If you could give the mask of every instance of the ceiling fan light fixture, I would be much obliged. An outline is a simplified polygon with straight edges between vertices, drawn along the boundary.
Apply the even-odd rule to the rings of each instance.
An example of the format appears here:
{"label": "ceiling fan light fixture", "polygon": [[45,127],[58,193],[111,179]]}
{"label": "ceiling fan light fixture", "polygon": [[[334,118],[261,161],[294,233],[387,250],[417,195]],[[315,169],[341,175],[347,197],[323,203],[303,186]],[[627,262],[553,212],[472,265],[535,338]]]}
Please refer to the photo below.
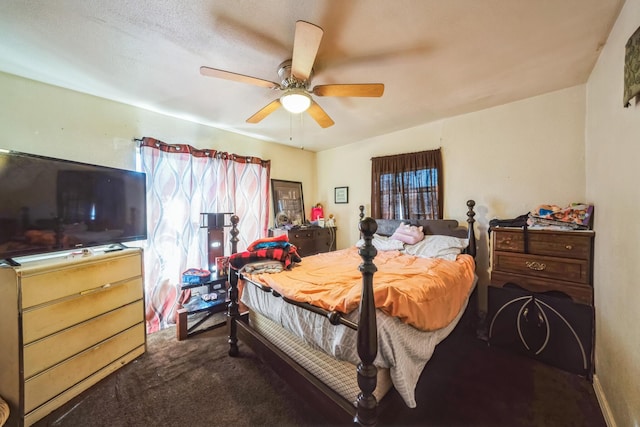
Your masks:
{"label": "ceiling fan light fixture", "polygon": [[303,112],[307,110],[310,106],[312,101],[310,96],[305,90],[297,88],[288,89],[281,97],[280,101],[284,108],[291,113],[298,114]]}

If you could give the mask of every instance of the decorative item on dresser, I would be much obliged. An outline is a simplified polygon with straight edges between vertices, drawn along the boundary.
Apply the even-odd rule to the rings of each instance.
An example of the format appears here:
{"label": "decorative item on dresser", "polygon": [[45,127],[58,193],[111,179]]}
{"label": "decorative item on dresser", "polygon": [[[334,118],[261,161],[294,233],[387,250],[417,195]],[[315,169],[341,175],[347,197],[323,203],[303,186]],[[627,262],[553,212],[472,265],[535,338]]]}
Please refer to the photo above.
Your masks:
{"label": "decorative item on dresser", "polygon": [[[297,393],[308,399],[332,421],[342,424],[355,422],[362,425],[375,425],[378,413],[385,405],[384,394],[394,386],[410,408],[415,406],[415,384],[436,345],[451,332],[461,318],[476,282],[475,265],[474,200],[467,201],[467,228],[459,227],[456,220],[426,220],[410,221],[424,236],[424,242],[444,250],[455,249],[443,242],[457,242],[456,253],[449,252],[440,259],[435,255],[411,255],[398,247],[405,244],[395,239],[395,249],[386,251],[376,246],[394,240],[389,238],[402,222],[398,220],[378,220],[363,218],[359,225],[362,237],[358,250],[354,247],[304,258],[298,267],[280,273],[256,275],[244,273],[233,261],[247,257],[246,252],[231,259],[228,319],[230,356],[239,356],[239,340],[248,345],[274,368],[287,381],[295,385]],[[377,278],[382,284],[389,275],[395,276],[401,285],[388,284],[390,290],[402,285],[407,304],[395,305],[415,308],[424,321],[434,321],[435,311],[449,312],[450,316],[431,328],[419,328],[406,323],[397,314],[388,314],[375,303],[379,299],[373,284]],[[299,285],[308,280],[313,281],[314,295],[336,292],[339,287],[357,290],[360,296],[356,309],[330,310],[323,308],[323,295],[315,305],[281,293],[278,284]],[[414,306],[410,296],[429,292],[425,283],[427,276],[438,277],[439,289],[445,291],[438,300],[436,310]],[[327,352],[322,344],[307,345],[309,335],[303,333],[305,339],[285,325],[300,325],[303,329],[324,333],[321,340],[344,351],[340,356]],[[242,300],[248,311],[240,314],[238,280],[243,281]],[[390,360],[388,355],[393,354],[395,360],[384,367],[374,365],[378,352],[381,360]],[[231,235],[238,236],[236,225],[240,218],[233,217]],[[351,278],[348,283],[336,279],[345,275]],[[375,257],[380,258],[380,271],[375,264]],[[440,268],[452,268],[446,275]],[[277,313],[280,323],[274,320],[273,313]],[[327,287],[326,280],[334,282]]]}
{"label": "decorative item on dresser", "polygon": [[563,369],[591,378],[593,363],[594,318],[593,303],[593,244],[595,233],[591,231],[565,231],[545,229],[525,229],[513,227],[496,227],[491,229],[491,280],[489,288],[489,343],[509,348]]}
{"label": "decorative item on dresser", "polygon": [[274,222],[276,226],[288,224],[299,226],[305,223],[305,213],[302,182],[271,179],[271,183],[273,204]]}
{"label": "decorative item on dresser", "polygon": [[283,229],[273,229],[269,230],[269,236],[279,236],[283,234],[287,234],[289,242],[297,247],[299,256],[303,257],[336,250],[336,227],[302,227],[289,230]]}
{"label": "decorative item on dresser", "polygon": [[7,400],[11,408],[10,425],[29,426],[124,365],[144,353],[146,348],[145,320],[144,316],[142,251],[138,249],[122,249],[114,252],[86,253],[78,256],[61,256],[27,261],[18,266],[0,266],[0,322],[2,329],[0,336],[0,396]]}

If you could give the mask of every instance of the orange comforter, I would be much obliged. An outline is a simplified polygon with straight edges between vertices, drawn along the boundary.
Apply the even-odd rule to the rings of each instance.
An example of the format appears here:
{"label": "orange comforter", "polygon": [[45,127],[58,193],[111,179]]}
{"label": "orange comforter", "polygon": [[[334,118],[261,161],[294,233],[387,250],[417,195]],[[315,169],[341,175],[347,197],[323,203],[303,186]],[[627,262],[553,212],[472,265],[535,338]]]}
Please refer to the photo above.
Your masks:
{"label": "orange comforter", "polygon": [[[404,322],[424,331],[439,329],[450,323],[460,311],[473,285],[475,264],[470,255],[458,255],[456,262],[433,258],[421,258],[403,254],[398,251],[379,251],[373,262],[378,269],[374,276],[374,292],[376,307],[388,314],[399,318]],[[290,270],[272,274],[246,275],[246,279],[270,287],[285,297],[300,302],[306,302],[325,309],[347,313],[357,308],[361,298],[362,277],[358,267],[362,261],[355,246],[347,249],[324,253],[305,258]]]}

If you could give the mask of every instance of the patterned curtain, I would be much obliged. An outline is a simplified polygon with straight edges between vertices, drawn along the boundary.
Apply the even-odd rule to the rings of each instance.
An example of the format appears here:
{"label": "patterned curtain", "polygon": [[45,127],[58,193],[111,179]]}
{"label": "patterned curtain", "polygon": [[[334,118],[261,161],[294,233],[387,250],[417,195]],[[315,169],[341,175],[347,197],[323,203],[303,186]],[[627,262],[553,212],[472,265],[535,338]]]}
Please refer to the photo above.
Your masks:
{"label": "patterned curtain", "polygon": [[[189,268],[207,268],[206,229],[200,227],[201,213],[234,213],[240,217],[238,250],[243,250],[254,240],[266,236],[268,225],[270,162],[253,157],[244,157],[215,150],[200,150],[187,145],[167,144],[152,138],[144,137],[141,143],[140,152],[142,171],[147,174],[147,215],[148,239],[144,248],[145,268],[145,287],[147,332],[151,333],[175,323],[175,313],[179,305],[180,294],[179,287],[182,272]],[[225,255],[230,253],[229,234],[225,233]]]}
{"label": "patterned curtain", "polygon": [[372,218],[397,219],[440,219],[443,213],[443,186],[441,149],[372,158],[371,207],[371,214]]}

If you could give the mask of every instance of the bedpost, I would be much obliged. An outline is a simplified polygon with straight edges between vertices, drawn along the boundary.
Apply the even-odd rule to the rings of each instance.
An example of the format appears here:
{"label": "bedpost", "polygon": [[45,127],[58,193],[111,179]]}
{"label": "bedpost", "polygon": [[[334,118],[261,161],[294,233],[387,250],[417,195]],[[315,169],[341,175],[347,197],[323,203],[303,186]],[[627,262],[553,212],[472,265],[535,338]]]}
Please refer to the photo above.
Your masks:
{"label": "bedpost", "polygon": [[466,204],[468,208],[467,216],[468,230],[468,236],[469,244],[467,249],[467,253],[475,258],[476,256],[476,241],[474,227],[475,229],[475,218],[474,220],[475,213],[473,209],[475,205],[475,200],[468,200]]}
{"label": "bedpost", "polygon": [[364,240],[364,244],[358,252],[364,262],[358,267],[362,274],[362,292],[359,311],[359,318],[357,338],[357,350],[361,361],[357,368],[357,379],[361,391],[357,398],[357,408],[354,422],[364,426],[372,426],[376,424],[377,418],[377,401],[373,393],[377,384],[377,369],[373,364],[376,357],[378,347],[377,334],[376,310],[373,289],[373,276],[377,269],[373,261],[378,252],[372,243],[372,238],[377,229],[377,223],[372,218],[366,218],[359,223],[359,228]]}
{"label": "bedpost", "polygon": [[[239,354],[237,342],[237,321],[239,317],[238,292],[238,272],[230,267],[229,270],[229,302],[227,310],[228,342],[230,346],[228,354],[233,357]],[[231,220],[232,226],[230,232],[231,253],[233,254],[237,253],[237,244],[239,240],[238,236],[239,232],[237,225],[239,222],[239,217],[236,215],[232,215]]]}
{"label": "bedpost", "polygon": [[237,215],[233,215],[230,219],[232,225],[231,226],[230,234],[231,236],[230,240],[231,248],[231,254],[233,254],[237,253],[237,245],[239,241],[238,234],[239,236],[239,231],[237,227],[237,226],[239,222],[239,218]]}

